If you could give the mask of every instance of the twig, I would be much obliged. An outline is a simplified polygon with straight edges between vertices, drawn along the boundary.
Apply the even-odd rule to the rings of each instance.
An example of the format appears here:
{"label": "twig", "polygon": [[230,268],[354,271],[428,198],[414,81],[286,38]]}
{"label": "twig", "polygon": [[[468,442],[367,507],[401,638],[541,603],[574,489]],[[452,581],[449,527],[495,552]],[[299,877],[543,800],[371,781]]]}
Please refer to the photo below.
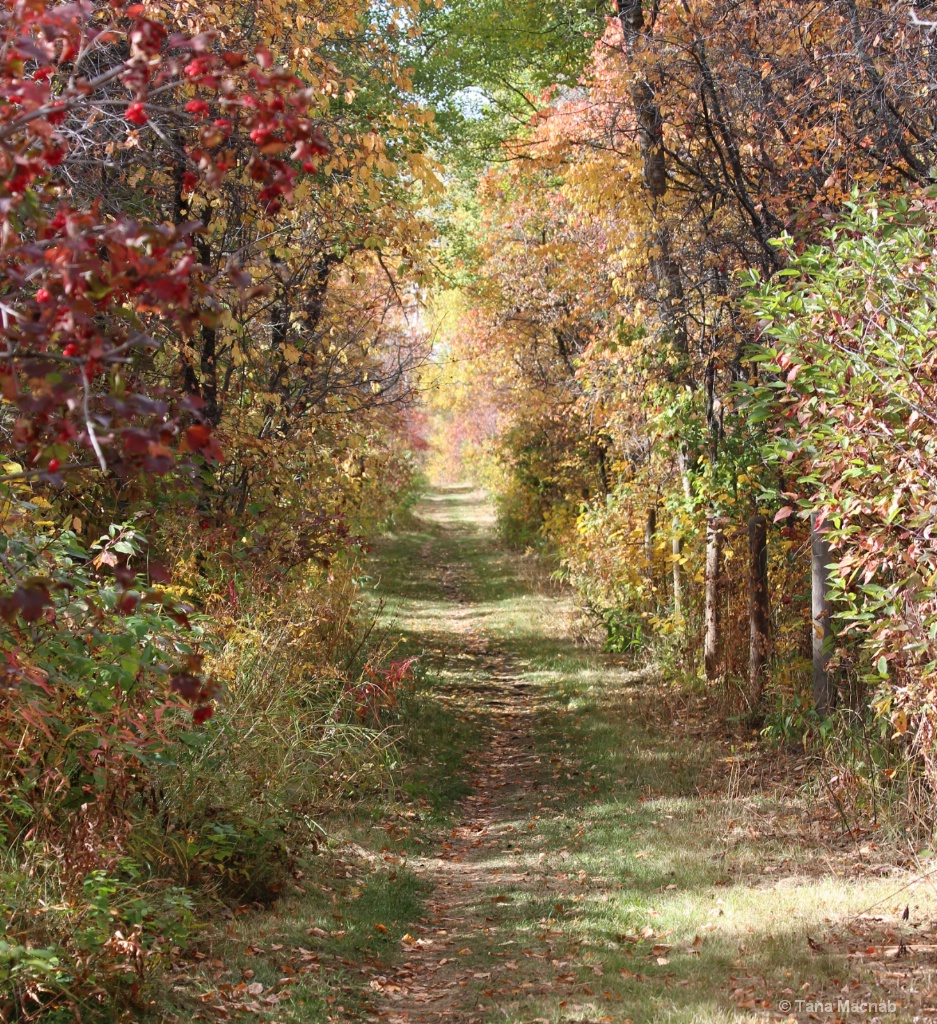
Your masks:
{"label": "twig", "polygon": [[902,892],[937,873],[937,866],[929,871],[922,874],[914,878],[899,888],[853,915],[849,920],[853,921],[878,906],[889,901]]}
{"label": "twig", "polygon": [[101,470],[106,472],[108,467],[103,453],[91,418],[90,407],[90,387],[86,367],[82,364],[81,371],[83,390],[83,412],[90,442],[98,460]]}

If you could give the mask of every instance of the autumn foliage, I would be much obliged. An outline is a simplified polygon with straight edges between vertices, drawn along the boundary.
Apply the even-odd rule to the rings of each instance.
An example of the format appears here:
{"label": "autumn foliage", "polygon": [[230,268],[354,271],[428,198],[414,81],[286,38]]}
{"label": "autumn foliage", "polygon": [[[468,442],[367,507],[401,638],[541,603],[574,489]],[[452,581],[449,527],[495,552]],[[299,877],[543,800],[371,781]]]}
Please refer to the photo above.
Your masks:
{"label": "autumn foliage", "polygon": [[[930,539],[928,501],[933,219],[930,188],[936,136],[928,96],[934,25],[906,5],[851,2],[653,4],[622,0],[598,30],[580,80],[528,93],[524,128],[505,133],[500,158],[482,176],[477,194],[481,243],[464,289],[462,327],[451,327],[456,363],[471,359],[478,401],[500,410],[479,450],[499,485],[507,536],[551,547],[607,634],[609,647],[655,660],[676,681],[704,680],[709,700],[786,741],[831,733],[825,712],[835,705],[846,730],[873,736],[883,772],[837,776],[852,801],[906,772],[935,784]],[[770,608],[750,607],[752,519],[767,523]],[[810,516],[830,550],[811,561]],[[767,677],[760,665],[766,643],[771,653]],[[768,631],[755,638],[756,610]]]}
{"label": "autumn foliage", "polygon": [[[365,645],[354,580],[356,560],[379,526],[407,500],[414,470],[408,409],[425,343],[408,325],[428,231],[419,207],[437,183],[421,137],[431,118],[412,98],[391,44],[398,14],[353,3],[305,7],[286,35],[280,5],[261,5],[246,19],[203,6],[108,3],[9,3],[0,19],[0,248],[3,267],[0,331],[0,529],[0,837],[4,843],[0,1017],[59,1012],[88,998],[134,1000],[160,957],[191,925],[191,898],[177,883],[198,878],[204,892],[259,886],[289,863],[288,837],[305,815],[298,806],[331,786],[325,732],[353,758],[359,706],[374,730],[409,665],[384,666],[380,644]],[[243,665],[269,672],[255,654],[266,645],[292,652],[267,692],[255,756],[274,759],[297,700],[307,702],[301,774],[309,790],[272,818],[256,774],[225,764],[250,714]],[[28,878],[41,878],[61,910],[38,917]]]}
{"label": "autumn foliage", "polygon": [[472,474],[494,492],[508,540],[549,551],[614,652],[651,663],[706,704],[777,741],[858,754],[835,774],[837,806],[872,815],[896,793],[924,830],[934,823],[937,564],[932,533],[937,125],[931,76],[937,24],[908,3],[849,0],[515,5],[495,32],[488,0],[385,4],[353,0],[216,4],[22,1],[0,13],[0,719],[0,915],[0,1020],[134,1006],[173,946],[191,932],[194,900],[275,892],[315,807],[386,783],[379,751],[417,665],[374,634],[359,596],[360,555],[411,498],[423,463],[446,479]]}

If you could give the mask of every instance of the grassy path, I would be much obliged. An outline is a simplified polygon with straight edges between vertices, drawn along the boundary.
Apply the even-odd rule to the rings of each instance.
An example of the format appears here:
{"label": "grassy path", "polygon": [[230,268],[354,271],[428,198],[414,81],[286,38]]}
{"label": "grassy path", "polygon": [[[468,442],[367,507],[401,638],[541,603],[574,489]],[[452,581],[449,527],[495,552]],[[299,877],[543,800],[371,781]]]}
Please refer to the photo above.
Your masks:
{"label": "grassy path", "polygon": [[[419,505],[412,530],[386,541],[376,559],[375,592],[385,600],[384,615],[424,657],[441,696],[481,737],[471,757],[470,787],[432,850],[414,846],[408,864],[429,894],[422,914],[401,941],[397,961],[370,969],[373,1000],[363,1019],[391,1024],[444,1022],[697,1022],[773,1020],[928,1020],[937,1016],[937,902],[934,884],[914,857],[839,833],[826,810],[771,784],[772,763],[753,752],[744,735],[712,734],[692,702],[624,670],[615,660],[577,641],[569,597],[548,585],[534,561],[506,553],[494,540],[491,512],[481,496],[464,487],[435,490]],[[416,785],[411,795],[427,807],[441,797]],[[443,734],[425,758],[445,757],[447,739]],[[452,777],[449,797],[459,796],[461,782]]]}

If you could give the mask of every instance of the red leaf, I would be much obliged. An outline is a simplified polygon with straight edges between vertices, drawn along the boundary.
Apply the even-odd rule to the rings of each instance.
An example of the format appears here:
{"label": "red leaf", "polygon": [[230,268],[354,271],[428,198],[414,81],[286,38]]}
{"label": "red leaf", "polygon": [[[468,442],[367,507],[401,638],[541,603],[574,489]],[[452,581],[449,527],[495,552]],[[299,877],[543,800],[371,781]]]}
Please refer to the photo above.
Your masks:
{"label": "red leaf", "polygon": [[213,705],[205,705],[196,709],[193,713],[193,720],[196,725],[200,725],[212,717],[214,712],[214,708]]}
{"label": "red leaf", "polygon": [[198,451],[203,449],[208,446],[211,440],[211,429],[207,425],[201,424],[197,424],[187,428],[185,435],[187,447],[193,451]]}
{"label": "red leaf", "polygon": [[184,700],[194,700],[202,693],[203,681],[199,676],[186,672],[182,672],[173,676],[170,682],[171,689],[180,695]]}
{"label": "red leaf", "polygon": [[53,604],[48,590],[43,584],[28,584],[16,588],[11,595],[0,600],[0,614],[9,620],[19,613],[25,622],[36,622],[41,616],[44,608]]}
{"label": "red leaf", "polygon": [[150,560],[148,567],[149,577],[153,582],[160,583],[168,583],[171,578],[169,571],[163,563]]}
{"label": "red leaf", "polygon": [[140,600],[140,595],[134,591],[127,590],[120,595],[117,601],[117,609],[120,614],[129,615],[135,611]]}

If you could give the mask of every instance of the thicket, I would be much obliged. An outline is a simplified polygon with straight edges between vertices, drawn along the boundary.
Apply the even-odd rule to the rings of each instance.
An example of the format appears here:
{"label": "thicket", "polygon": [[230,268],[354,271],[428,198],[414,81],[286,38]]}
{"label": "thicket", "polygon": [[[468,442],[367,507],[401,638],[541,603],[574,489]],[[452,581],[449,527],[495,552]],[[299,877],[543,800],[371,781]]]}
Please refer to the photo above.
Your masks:
{"label": "thicket", "polygon": [[270,900],[281,890],[335,808],[392,787],[394,737],[387,728],[415,667],[378,636],[358,596],[366,545],[413,496],[418,444],[410,412],[426,341],[408,323],[429,230],[422,210],[435,183],[421,137],[431,115],[414,100],[395,51],[401,12],[360,3],[205,5],[118,2],[54,4],[25,0],[0,15],[0,655],[0,1020],[88,1019],[144,1010],[160,966],[196,933],[211,905]]}
{"label": "thicket", "polygon": [[549,544],[616,649],[656,663],[673,681],[700,688],[714,706],[786,742],[811,742],[836,757],[834,788],[841,807],[874,817],[889,802],[927,831],[933,824],[935,770],[933,492],[935,207],[931,187],[937,137],[931,106],[935,25],[907,4],[840,1],[680,4],[621,0],[598,24],[577,75],[519,76],[520,99],[499,76],[483,77],[488,131],[500,128],[499,155],[479,177],[473,211],[479,242],[468,259],[457,251],[460,296],[440,307],[440,330],[448,355],[447,460],[477,469],[499,490],[504,534],[519,542]]}

